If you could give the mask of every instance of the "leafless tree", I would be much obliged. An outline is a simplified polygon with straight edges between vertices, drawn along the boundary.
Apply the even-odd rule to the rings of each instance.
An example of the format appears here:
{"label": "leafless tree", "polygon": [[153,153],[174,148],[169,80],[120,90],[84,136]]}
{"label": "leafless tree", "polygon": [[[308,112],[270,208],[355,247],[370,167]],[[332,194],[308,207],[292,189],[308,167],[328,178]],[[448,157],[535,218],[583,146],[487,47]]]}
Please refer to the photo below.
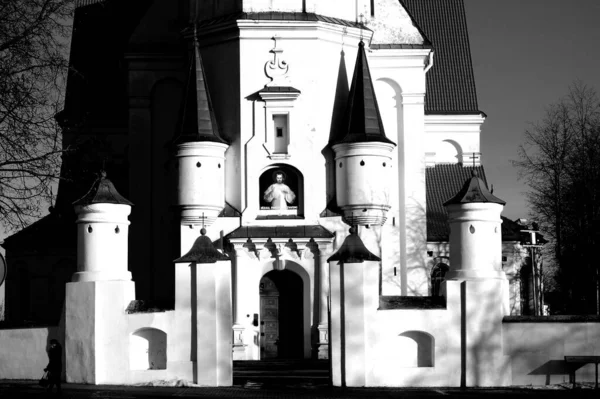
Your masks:
{"label": "leafless tree", "polygon": [[62,105],[62,97],[68,61],[68,50],[73,0],[0,0],[0,222],[5,229],[12,230],[19,228],[41,215],[41,207],[51,196],[51,184],[59,175],[62,149],[60,131],[53,117]]}
{"label": "leafless tree", "polygon": [[597,239],[597,229],[600,218],[600,99],[595,90],[579,82],[574,82],[566,96],[547,108],[544,118],[525,132],[525,143],[519,147],[519,160],[512,162],[519,170],[520,176],[529,185],[528,199],[534,218],[540,222],[540,226],[553,247],[554,259],[549,260],[557,265],[557,282],[567,306],[565,310],[571,313],[598,311],[600,307],[597,296],[597,266],[594,254],[594,246],[600,243]]}

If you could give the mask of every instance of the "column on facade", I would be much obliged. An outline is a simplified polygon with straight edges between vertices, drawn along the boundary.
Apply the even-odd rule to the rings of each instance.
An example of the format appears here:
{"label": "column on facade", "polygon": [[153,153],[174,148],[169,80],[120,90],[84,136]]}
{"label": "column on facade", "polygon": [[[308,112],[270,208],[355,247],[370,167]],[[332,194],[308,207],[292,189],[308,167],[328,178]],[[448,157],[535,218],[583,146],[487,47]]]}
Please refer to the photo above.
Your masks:
{"label": "column on facade", "polygon": [[423,272],[425,266],[420,261],[421,257],[413,255],[426,245],[424,238],[426,234],[424,221],[426,217],[425,172],[424,145],[423,141],[424,133],[424,91],[402,92],[402,117],[403,153],[399,153],[399,161],[398,170],[404,175],[400,177],[400,199],[399,220],[401,239],[400,251],[401,263],[401,295],[406,295],[416,287],[408,287],[408,281],[417,281],[425,276],[413,274]]}
{"label": "column on facade", "polygon": [[328,310],[329,291],[330,287],[329,280],[329,263],[327,260],[332,251],[332,243],[328,242],[318,242],[319,258],[318,268],[319,278],[319,296],[318,341],[318,359],[328,359],[329,347],[328,349],[329,341]]}
{"label": "column on facade", "polygon": [[243,323],[244,319],[244,310],[242,305],[243,293],[244,270],[243,262],[248,258],[247,250],[244,246],[245,242],[233,242],[235,253],[234,271],[235,275],[234,280],[234,305],[233,330],[233,360],[246,360],[245,349],[247,345],[244,342],[244,335],[245,327]]}

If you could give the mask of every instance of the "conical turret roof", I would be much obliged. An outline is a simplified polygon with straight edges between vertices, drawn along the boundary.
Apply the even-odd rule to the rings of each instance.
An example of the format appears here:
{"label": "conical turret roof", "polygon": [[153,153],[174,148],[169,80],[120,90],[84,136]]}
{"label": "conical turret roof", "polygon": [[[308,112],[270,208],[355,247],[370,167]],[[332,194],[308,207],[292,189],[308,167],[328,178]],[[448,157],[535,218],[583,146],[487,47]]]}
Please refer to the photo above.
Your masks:
{"label": "conical turret roof", "polygon": [[190,60],[187,80],[180,118],[179,135],[176,140],[176,144],[187,142],[197,142],[208,141],[228,144],[219,134],[218,127],[214,114],[198,43],[194,35]]}
{"label": "conical turret roof", "polygon": [[472,172],[472,177],[466,181],[460,191],[452,198],[444,203],[444,207],[452,204],[471,203],[495,203],[505,205],[506,202],[494,196],[488,189],[485,183],[481,178],[479,178],[477,173],[474,169]]}
{"label": "conical turret roof", "polygon": [[84,196],[73,203],[73,205],[87,205],[103,203],[116,204],[133,205],[133,203],[126,199],[118,193],[112,182],[108,179],[105,171],[102,171],[98,179],[94,183],[88,192]]}
{"label": "conical turret roof", "polygon": [[218,251],[214,246],[211,241],[206,235],[206,229],[202,228],[200,237],[197,238],[192,247],[185,255],[173,261],[175,263],[214,263],[218,261],[224,261],[229,260],[228,256]]}
{"label": "conical turret roof", "polygon": [[369,69],[363,40],[359,44],[356,63],[346,110],[345,122],[345,127],[341,132],[345,136],[340,140],[332,144],[367,142],[381,142],[396,145],[393,141],[389,140],[385,135],[383,124],[377,102],[374,88]]}
{"label": "conical turret roof", "polygon": [[357,227],[353,227],[349,230],[350,234],[346,238],[341,246],[335,254],[328,258],[327,262],[336,261],[344,263],[362,263],[365,261],[380,261],[381,259],[369,251],[357,234]]}

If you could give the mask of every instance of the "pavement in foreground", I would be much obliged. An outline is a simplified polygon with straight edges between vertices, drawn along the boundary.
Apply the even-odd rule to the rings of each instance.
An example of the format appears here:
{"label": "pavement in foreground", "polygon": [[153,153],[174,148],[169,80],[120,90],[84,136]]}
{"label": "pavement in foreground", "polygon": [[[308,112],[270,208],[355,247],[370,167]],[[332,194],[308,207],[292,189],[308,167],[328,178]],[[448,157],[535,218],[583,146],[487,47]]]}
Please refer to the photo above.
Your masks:
{"label": "pavement in foreground", "polygon": [[186,397],[201,398],[363,398],[412,398],[431,397],[474,398],[482,396],[507,396],[513,398],[583,398],[598,398],[600,392],[591,385],[584,385],[574,390],[566,386],[536,387],[469,388],[465,389],[455,388],[340,388],[324,385],[298,384],[292,385],[263,383],[250,381],[231,387],[218,388],[177,386],[164,387],[63,384],[60,397],[54,393],[48,393],[34,381],[0,380],[0,398],[28,398],[55,397],[79,399],[88,398],[126,399]]}

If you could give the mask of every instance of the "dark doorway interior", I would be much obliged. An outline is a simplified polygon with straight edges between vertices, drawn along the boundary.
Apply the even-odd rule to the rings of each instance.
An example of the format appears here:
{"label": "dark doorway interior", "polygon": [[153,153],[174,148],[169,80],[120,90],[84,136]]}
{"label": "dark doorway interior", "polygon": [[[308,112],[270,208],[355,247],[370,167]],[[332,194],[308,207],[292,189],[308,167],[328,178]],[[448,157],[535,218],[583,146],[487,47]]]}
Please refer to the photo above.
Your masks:
{"label": "dark doorway interior", "polygon": [[303,283],[301,277],[288,270],[274,270],[264,275],[260,282],[261,310],[261,359],[277,358],[296,359],[303,357]]}

